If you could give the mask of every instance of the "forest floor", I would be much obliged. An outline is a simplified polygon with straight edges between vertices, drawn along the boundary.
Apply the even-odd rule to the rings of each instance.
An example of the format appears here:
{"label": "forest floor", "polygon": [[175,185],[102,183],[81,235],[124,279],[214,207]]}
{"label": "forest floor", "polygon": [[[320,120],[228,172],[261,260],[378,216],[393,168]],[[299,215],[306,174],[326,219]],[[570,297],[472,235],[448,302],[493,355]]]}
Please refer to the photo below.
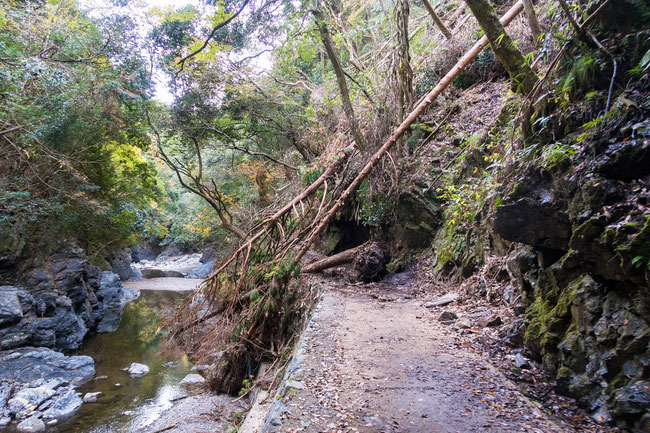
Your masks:
{"label": "forest floor", "polygon": [[[281,400],[277,398],[263,431],[288,432],[405,432],[423,433],[450,432],[569,432],[579,431],[600,432],[612,431],[595,424],[568,399],[556,396],[548,387],[543,387],[545,402],[524,395],[526,391],[504,375],[515,366],[510,357],[496,356],[474,338],[485,331],[479,328],[460,329],[450,323],[437,320],[442,312],[458,309],[457,314],[462,316],[462,298],[452,304],[434,307],[430,304],[440,293],[423,300],[422,284],[410,273],[391,275],[381,283],[335,285],[325,291],[299,346],[300,359],[298,371],[286,382],[284,396]],[[546,410],[551,404],[556,410]],[[543,376],[533,380],[545,381]]]}

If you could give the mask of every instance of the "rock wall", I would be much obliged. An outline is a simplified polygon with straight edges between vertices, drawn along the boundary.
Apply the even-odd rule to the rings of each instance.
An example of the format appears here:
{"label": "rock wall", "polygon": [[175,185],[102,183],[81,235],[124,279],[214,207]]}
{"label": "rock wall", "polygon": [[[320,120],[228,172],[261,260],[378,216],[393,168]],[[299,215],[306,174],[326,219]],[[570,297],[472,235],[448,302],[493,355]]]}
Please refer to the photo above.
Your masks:
{"label": "rock wall", "polygon": [[592,144],[591,157],[570,162],[576,169],[539,175],[539,171],[531,172],[516,186],[508,200],[496,209],[493,231],[502,238],[519,244],[509,258],[508,267],[511,278],[519,288],[528,305],[523,323],[526,348],[556,374],[558,388],[572,396],[593,412],[593,418],[603,423],[613,420],[621,427],[639,431],[650,431],[650,150],[650,122],[646,119],[623,134],[616,131]]}
{"label": "rock wall", "polygon": [[132,291],[122,288],[119,277],[111,272],[102,273],[98,267],[91,265],[82,255],[74,253],[61,253],[51,257],[43,264],[31,270],[14,286],[0,286],[0,351],[25,346],[34,346],[54,348],[63,352],[70,352],[77,349],[87,333],[116,330],[124,303],[136,296]]}

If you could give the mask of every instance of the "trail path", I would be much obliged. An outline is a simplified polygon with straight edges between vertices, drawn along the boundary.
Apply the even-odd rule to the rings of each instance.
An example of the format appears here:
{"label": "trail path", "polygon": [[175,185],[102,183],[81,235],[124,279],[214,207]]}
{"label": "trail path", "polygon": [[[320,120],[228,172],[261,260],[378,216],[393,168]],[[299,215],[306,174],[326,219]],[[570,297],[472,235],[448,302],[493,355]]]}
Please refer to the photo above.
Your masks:
{"label": "trail path", "polygon": [[279,393],[285,396],[276,401],[261,431],[278,432],[484,432],[559,432],[572,430],[558,425],[539,410],[485,358],[462,343],[457,333],[436,320],[441,311],[429,311],[407,294],[406,286],[397,281],[389,285],[349,286],[326,291],[300,344],[290,369],[291,376]]}

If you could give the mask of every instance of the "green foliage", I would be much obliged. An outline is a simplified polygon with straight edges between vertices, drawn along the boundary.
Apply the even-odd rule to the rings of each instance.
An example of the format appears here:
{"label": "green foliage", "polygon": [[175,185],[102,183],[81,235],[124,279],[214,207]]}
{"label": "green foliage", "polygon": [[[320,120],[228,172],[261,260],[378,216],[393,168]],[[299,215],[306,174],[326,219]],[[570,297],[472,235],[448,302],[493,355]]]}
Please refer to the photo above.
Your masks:
{"label": "green foliage", "polygon": [[0,196],[5,198],[0,208],[0,231],[11,240],[0,256],[16,256],[27,241],[38,251],[45,253],[71,241],[97,252],[109,244],[116,247],[135,240],[138,209],[146,210],[156,195],[155,171],[146,152],[150,142],[143,126],[139,100],[149,87],[143,60],[130,44],[135,34],[134,23],[127,17],[114,16],[98,20],[90,18],[76,8],[76,2],[48,3],[28,3],[8,1],[3,4],[0,38],[0,131],[0,148],[6,157],[0,163]]}
{"label": "green foliage", "polygon": [[554,173],[558,173],[559,174],[564,173],[570,169],[572,165],[572,157],[577,151],[572,146],[564,144],[556,143],[557,144],[546,146],[542,151],[540,162],[540,166],[545,168]]}

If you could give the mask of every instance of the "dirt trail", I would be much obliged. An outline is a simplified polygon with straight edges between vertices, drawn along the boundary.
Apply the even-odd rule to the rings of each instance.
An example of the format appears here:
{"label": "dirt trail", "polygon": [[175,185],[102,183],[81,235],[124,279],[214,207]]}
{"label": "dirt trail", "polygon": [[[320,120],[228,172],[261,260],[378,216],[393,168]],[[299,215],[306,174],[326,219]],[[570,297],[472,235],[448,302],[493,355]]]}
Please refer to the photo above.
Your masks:
{"label": "dirt trail", "polygon": [[299,367],[288,383],[283,399],[275,404],[262,431],[289,432],[492,432],[554,432],[571,431],[571,427],[558,425],[539,410],[485,358],[461,343],[458,334],[436,320],[441,311],[431,312],[410,297],[400,283],[387,286],[350,286],[326,291],[301,342]]}

